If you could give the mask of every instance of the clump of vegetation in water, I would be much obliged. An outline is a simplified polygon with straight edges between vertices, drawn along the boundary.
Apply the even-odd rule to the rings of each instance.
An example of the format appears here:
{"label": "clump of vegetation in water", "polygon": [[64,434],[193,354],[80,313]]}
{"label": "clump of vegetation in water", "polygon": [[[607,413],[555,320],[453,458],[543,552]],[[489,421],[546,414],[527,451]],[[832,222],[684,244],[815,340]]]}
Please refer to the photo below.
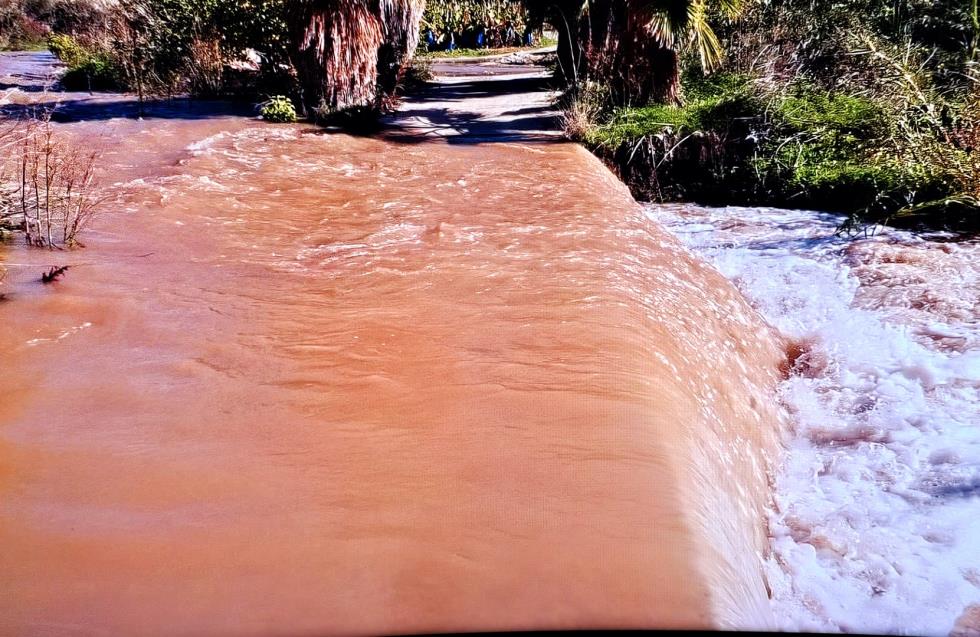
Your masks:
{"label": "clump of vegetation in water", "polygon": [[115,90],[121,88],[120,71],[119,67],[107,53],[91,49],[82,45],[72,36],[61,34],[53,34],[48,41],[48,47],[68,68],[59,80],[66,90],[84,91]]}
{"label": "clump of vegetation in water", "polygon": [[260,105],[260,117],[264,120],[273,123],[293,123],[297,121],[297,113],[294,105],[288,97],[281,95],[276,95]]}

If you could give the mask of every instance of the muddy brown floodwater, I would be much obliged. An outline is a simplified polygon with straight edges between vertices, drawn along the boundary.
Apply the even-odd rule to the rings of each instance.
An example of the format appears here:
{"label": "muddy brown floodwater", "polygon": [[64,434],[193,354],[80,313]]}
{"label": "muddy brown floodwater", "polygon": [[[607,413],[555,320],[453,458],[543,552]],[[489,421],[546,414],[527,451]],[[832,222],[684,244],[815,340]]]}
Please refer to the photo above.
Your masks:
{"label": "muddy brown floodwater", "polygon": [[[214,116],[61,124],[64,133],[107,146],[106,176],[114,204],[86,235],[85,250],[52,254],[11,244],[0,253],[10,272],[0,313],[0,632],[7,634],[311,634],[566,627],[766,627],[770,621],[761,564],[766,538],[762,512],[777,432],[772,393],[783,351],[777,339],[728,282],[646,217],[624,187],[586,151],[572,144],[513,140],[471,145],[424,138],[362,138]],[[46,287],[35,281],[48,264],[76,264],[62,281]]]}

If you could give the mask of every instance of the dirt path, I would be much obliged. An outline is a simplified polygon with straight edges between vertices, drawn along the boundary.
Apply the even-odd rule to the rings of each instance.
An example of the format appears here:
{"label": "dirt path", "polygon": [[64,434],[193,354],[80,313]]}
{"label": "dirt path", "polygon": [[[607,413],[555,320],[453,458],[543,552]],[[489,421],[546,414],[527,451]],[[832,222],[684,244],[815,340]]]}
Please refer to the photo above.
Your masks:
{"label": "dirt path", "polygon": [[[396,114],[386,120],[391,135],[445,138],[450,143],[472,144],[493,141],[560,141],[557,113],[552,103],[556,95],[549,70],[540,65],[504,62],[509,58],[472,61],[437,61],[432,64],[433,80],[428,88],[406,98]],[[542,58],[525,54],[524,58]]]}

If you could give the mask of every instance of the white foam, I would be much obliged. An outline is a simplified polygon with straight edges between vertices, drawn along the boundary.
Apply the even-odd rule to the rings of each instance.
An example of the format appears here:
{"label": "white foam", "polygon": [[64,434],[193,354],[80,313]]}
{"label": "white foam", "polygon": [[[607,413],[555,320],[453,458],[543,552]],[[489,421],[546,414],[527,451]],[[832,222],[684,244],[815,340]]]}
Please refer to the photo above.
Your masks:
{"label": "white foam", "polygon": [[228,137],[230,133],[224,132],[220,132],[190,144],[184,149],[196,155],[206,152],[222,140]]}
{"label": "white foam", "polygon": [[856,241],[834,237],[838,217],[813,212],[739,208],[716,209],[653,205],[650,216],[665,225],[733,280],[769,322],[808,345],[793,374],[781,387],[782,401],[793,416],[794,430],[787,433],[785,462],[776,479],[776,508],[770,518],[773,553],[768,565],[775,611],[783,629],[931,635],[946,635],[966,606],[980,601],[980,307],[980,243],[948,245],[890,229]]}

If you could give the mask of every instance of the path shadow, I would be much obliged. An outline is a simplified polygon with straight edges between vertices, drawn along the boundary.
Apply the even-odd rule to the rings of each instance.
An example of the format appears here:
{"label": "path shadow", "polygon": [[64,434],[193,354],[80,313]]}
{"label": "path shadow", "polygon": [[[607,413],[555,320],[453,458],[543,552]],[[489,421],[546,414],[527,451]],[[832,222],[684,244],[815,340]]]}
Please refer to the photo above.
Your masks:
{"label": "path shadow", "polygon": [[[428,84],[420,91],[406,98],[401,109],[381,120],[375,129],[362,131],[393,142],[413,144],[436,141],[454,144],[475,144],[504,141],[535,142],[560,142],[557,114],[551,103],[554,87],[552,78],[540,66],[479,64],[464,66],[480,70],[471,75],[454,72]],[[253,104],[228,100],[201,100],[184,97],[145,100],[141,110],[139,100],[133,94],[61,91],[57,85],[50,90],[51,70],[57,62],[49,52],[9,54],[0,56],[0,87],[32,93],[28,104],[8,103],[0,106],[0,118],[28,117],[47,110],[55,122],[102,121],[127,118],[199,120],[231,116],[251,117],[256,114]]]}
{"label": "path shadow", "polygon": [[548,92],[555,88],[553,80],[549,77],[528,77],[524,76],[510,77],[506,76],[486,76],[486,79],[476,78],[465,81],[447,83],[431,82],[421,91],[409,97],[412,102],[456,102],[474,98],[509,95],[517,95]]}
{"label": "path shadow", "polygon": [[43,92],[50,89],[49,87],[37,84],[20,84],[16,83],[0,82],[0,91],[11,90],[17,90],[28,93],[36,93]]}
{"label": "path shadow", "polygon": [[[141,116],[140,104],[136,97],[123,94],[112,94],[63,93],[51,92],[51,99],[38,101],[27,104],[7,104],[0,107],[0,117],[14,118],[30,116],[40,112],[50,112],[52,121],[63,123],[89,121],[102,121],[121,118],[137,118]],[[254,107],[248,104],[226,100],[198,100],[187,98],[170,98],[143,101],[142,114],[143,119],[176,119],[197,120],[228,116],[250,116],[255,114]]]}
{"label": "path shadow", "polygon": [[[526,67],[523,74],[512,73],[495,76],[466,78],[459,81],[435,81],[407,99],[401,110],[384,119],[380,134],[383,139],[399,143],[416,144],[439,141],[449,144],[467,145],[499,142],[558,143],[565,141],[560,134],[558,113],[551,101],[555,84],[551,77],[540,73],[530,77]],[[540,70],[531,67],[531,72]]]}

